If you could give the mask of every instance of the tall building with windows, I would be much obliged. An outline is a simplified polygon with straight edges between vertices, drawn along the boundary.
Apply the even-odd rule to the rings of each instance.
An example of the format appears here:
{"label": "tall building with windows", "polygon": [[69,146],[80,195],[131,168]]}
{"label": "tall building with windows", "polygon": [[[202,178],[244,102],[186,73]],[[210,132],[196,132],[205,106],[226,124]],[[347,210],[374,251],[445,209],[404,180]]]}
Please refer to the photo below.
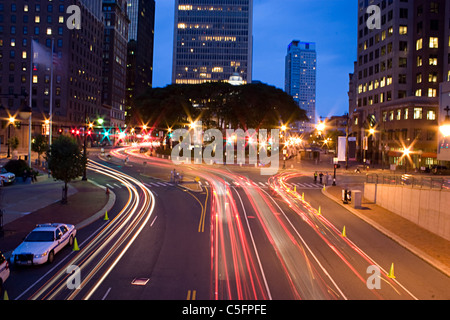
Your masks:
{"label": "tall building with windows", "polygon": [[301,133],[313,131],[316,123],[316,74],[317,60],[316,47],[315,43],[303,42],[295,40],[289,44],[286,58],[285,77],[285,92],[293,97],[299,106],[306,111],[309,122],[304,121],[296,124],[296,129]]}
{"label": "tall building with windows", "polygon": [[242,77],[243,83],[250,83],[252,79],[252,36],[253,0],[175,0],[174,44],[172,82],[180,84],[194,84],[215,81],[227,81],[237,72]]}
{"label": "tall building with windows", "polygon": [[[385,165],[392,164],[420,168],[435,164],[437,160],[437,142],[439,103],[439,86],[441,82],[449,81],[449,71],[450,21],[449,17],[450,0],[422,0],[396,1],[392,0],[364,1],[359,0],[358,5],[358,50],[354,73],[350,76],[349,103],[349,113],[352,121],[351,134],[356,137],[359,159]],[[377,5],[381,13],[379,17],[381,29],[369,28],[367,22],[374,12],[367,12],[368,5]],[[412,162],[407,164],[404,156],[405,152],[410,154]]]}
{"label": "tall building with windows", "polygon": [[[1,124],[0,129],[1,151],[5,150],[5,142],[7,135],[8,124],[5,120],[10,115],[17,118],[18,123],[10,131],[19,138],[19,150],[28,148],[28,122],[20,119],[19,110],[28,105],[30,97],[33,111],[32,124],[33,134],[49,134],[44,120],[49,119],[52,110],[52,136],[56,137],[59,133],[70,133],[70,128],[84,126],[86,117],[93,119],[99,116],[106,116],[106,111],[101,104],[102,78],[102,56],[103,24],[101,14],[101,0],[97,1],[36,1],[18,0],[16,1],[0,1],[0,110]],[[53,39],[55,60],[53,76],[53,92],[51,92],[52,84],[51,67],[31,63],[31,44],[33,40],[46,48],[50,55]],[[66,12],[69,5],[78,5],[81,10],[81,30],[67,28],[66,21],[72,14]]]}
{"label": "tall building with windows", "polygon": [[147,88],[152,87],[153,77],[153,63],[154,41],[155,11],[155,0],[128,0],[128,14],[130,21],[128,37],[127,56],[127,73],[126,119],[127,123],[139,121],[133,118],[133,111],[134,99],[145,91]]}
{"label": "tall building with windows", "polygon": [[119,128],[124,127],[125,121],[126,74],[127,68],[127,54],[128,32],[129,21],[127,13],[127,0],[103,0],[104,29],[103,48],[103,80],[102,101],[104,106],[110,109],[110,121],[109,126]]}

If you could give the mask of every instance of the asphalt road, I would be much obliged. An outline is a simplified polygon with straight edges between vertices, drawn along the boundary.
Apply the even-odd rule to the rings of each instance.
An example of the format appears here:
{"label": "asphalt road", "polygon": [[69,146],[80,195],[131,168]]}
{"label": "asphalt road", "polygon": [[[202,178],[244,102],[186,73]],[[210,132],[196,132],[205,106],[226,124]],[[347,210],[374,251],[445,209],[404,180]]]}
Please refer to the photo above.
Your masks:
{"label": "asphalt road", "polygon": [[[81,254],[66,251],[60,258],[82,266],[83,287],[75,292],[64,288],[65,276],[57,269],[67,265],[44,266],[24,271],[27,275],[11,294],[16,297],[18,292],[25,292],[18,298],[116,300],[302,300],[371,300],[450,299],[450,279],[404,248],[323,195],[320,186],[315,186],[312,178],[288,169],[273,177],[261,176],[258,168],[233,166],[182,165],[175,168],[183,174],[185,182],[198,178],[202,188],[199,192],[169,182],[170,172],[176,167],[168,160],[148,158],[135,150],[115,150],[108,161],[98,161],[116,172],[107,176],[90,172],[90,179],[113,188],[118,200],[110,214],[111,222],[105,225],[98,222],[81,231],[79,235],[83,246],[93,246]],[[391,265],[395,265],[395,279],[388,277]],[[42,288],[51,279],[51,288]],[[342,234],[345,225],[346,235]],[[120,177],[122,171],[126,176]]]}

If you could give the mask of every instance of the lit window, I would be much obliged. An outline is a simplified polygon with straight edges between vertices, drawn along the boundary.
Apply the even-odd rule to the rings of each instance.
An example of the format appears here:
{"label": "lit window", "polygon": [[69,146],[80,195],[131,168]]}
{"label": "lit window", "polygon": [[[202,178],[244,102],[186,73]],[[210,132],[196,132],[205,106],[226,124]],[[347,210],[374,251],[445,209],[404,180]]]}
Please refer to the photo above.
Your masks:
{"label": "lit window", "polygon": [[388,76],[390,77],[387,77],[387,83],[386,81],[387,86],[391,85],[393,80],[392,81],[392,76]]}
{"label": "lit window", "polygon": [[423,109],[421,108],[414,108],[414,118],[415,120],[419,120],[422,119],[422,115]]}
{"label": "lit window", "polygon": [[418,39],[416,42],[416,50],[419,50],[423,48],[423,39],[421,38],[422,39]]}
{"label": "lit window", "polygon": [[34,84],[38,83],[38,76],[37,75],[33,75],[33,83],[36,83]]}
{"label": "lit window", "polygon": [[51,28],[47,28],[47,35],[51,35],[52,33],[52,29]]}
{"label": "lit window", "polygon": [[432,83],[437,83],[437,73],[430,73],[429,76],[429,82]]}
{"label": "lit window", "polygon": [[415,96],[419,97],[422,96],[422,90],[421,89],[417,89],[415,93]]}
{"label": "lit window", "polygon": [[24,5],[24,10],[22,11],[27,12],[28,12],[29,8],[27,4]]}
{"label": "lit window", "polygon": [[437,90],[432,88],[429,88],[428,93],[428,97],[436,97],[437,93]]}
{"label": "lit window", "polygon": [[436,112],[433,110],[428,110],[427,115],[427,120],[436,120]]}
{"label": "lit window", "polygon": [[22,53],[22,58],[25,59],[27,58],[27,53],[28,52],[24,51]]}
{"label": "lit window", "polygon": [[433,56],[430,56],[429,61],[429,65],[432,66],[436,66],[438,65],[438,61],[437,57]]}
{"label": "lit window", "polygon": [[406,26],[400,26],[399,29],[399,34],[402,35],[406,35],[408,32],[408,27]]}
{"label": "lit window", "polygon": [[40,23],[40,16],[35,16],[35,23]]}
{"label": "lit window", "polygon": [[438,37],[430,37],[430,42],[429,47],[432,48],[438,48]]}

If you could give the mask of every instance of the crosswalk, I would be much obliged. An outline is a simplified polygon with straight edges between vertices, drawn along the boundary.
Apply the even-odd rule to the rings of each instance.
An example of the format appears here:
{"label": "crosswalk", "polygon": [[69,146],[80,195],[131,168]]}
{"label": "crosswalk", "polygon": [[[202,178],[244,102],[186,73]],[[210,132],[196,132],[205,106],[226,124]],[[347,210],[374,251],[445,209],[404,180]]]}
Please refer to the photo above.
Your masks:
{"label": "crosswalk", "polygon": [[[294,188],[294,186],[298,189],[302,190],[309,189],[321,189],[323,186],[319,184],[309,183],[286,183],[285,185],[289,188]],[[255,185],[261,188],[269,188],[270,186],[268,182],[254,182],[254,186]],[[237,187],[242,186],[242,182],[237,182],[235,181],[231,182],[225,181],[225,183],[229,186],[233,186]],[[210,185],[208,181],[200,181],[199,184],[205,187],[209,187],[209,185]],[[243,183],[248,185],[246,186],[251,186],[252,184],[245,182]]]}
{"label": "crosswalk", "polygon": [[[323,186],[319,184],[309,183],[286,183],[286,186],[293,189],[295,187],[300,190],[311,189],[321,189]],[[143,183],[148,187],[153,188],[174,187],[175,185],[174,183],[162,181],[152,181]],[[121,184],[114,183],[105,185],[111,190],[125,188],[125,185]],[[254,182],[254,186],[255,185],[261,188],[268,188],[270,187],[268,182]],[[225,181],[225,184],[229,186],[239,187],[242,186],[242,183],[234,181],[228,182],[230,181]],[[204,180],[199,181],[199,185],[206,188],[210,187],[210,182]],[[251,186],[251,184],[244,182],[249,186]]]}

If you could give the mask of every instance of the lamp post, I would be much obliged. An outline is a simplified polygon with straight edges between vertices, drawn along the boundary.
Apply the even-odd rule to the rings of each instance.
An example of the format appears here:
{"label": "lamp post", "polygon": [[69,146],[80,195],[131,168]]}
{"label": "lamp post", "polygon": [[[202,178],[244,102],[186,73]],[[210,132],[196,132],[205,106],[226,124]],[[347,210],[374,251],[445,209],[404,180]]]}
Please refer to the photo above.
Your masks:
{"label": "lamp post", "polygon": [[31,107],[23,105],[19,113],[19,115],[22,119],[27,120],[29,121],[28,140],[28,165],[30,169],[31,167],[31,156],[32,136],[32,111]]}
{"label": "lamp post", "polygon": [[334,169],[334,174],[333,181],[332,185],[335,186],[336,186],[336,172],[337,166],[339,162],[339,158],[338,157],[334,157],[333,159]]}
{"label": "lamp post", "polygon": [[10,131],[11,125],[13,125],[15,121],[15,118],[14,117],[10,117],[9,119],[8,126],[8,139],[7,143],[8,145],[7,154],[7,158],[10,158],[11,157],[10,150]]}
{"label": "lamp post", "polygon": [[450,118],[449,111],[450,113],[450,108],[448,105],[444,110],[447,114],[445,117],[444,123],[439,127],[439,129],[444,138],[446,138],[450,136]]}

